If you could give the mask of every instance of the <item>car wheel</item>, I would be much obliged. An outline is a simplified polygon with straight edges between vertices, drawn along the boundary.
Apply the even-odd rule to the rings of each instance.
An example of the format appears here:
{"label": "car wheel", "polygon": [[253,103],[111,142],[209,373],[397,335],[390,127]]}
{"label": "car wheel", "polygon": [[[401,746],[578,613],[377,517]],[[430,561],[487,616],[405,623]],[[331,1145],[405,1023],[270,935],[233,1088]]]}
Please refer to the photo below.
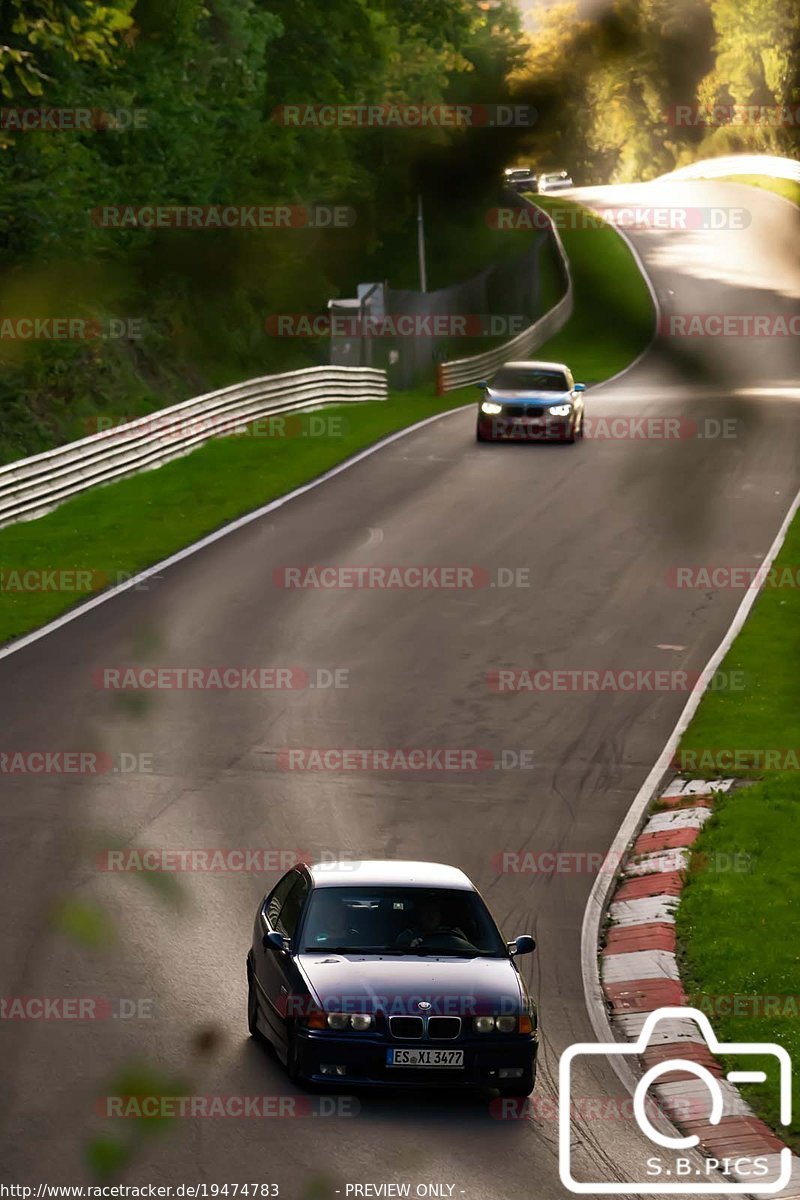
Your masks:
{"label": "car wheel", "polygon": [[530,1068],[521,1079],[499,1087],[499,1092],[502,1097],[527,1097],[533,1091],[536,1075],[535,1068]]}
{"label": "car wheel", "polygon": [[259,1012],[258,997],[250,961],[248,958],[247,963],[248,997],[247,1002],[247,1016],[248,1030],[252,1038],[260,1041],[264,1040],[263,1035],[257,1024]]}
{"label": "car wheel", "polygon": [[577,424],[573,423],[570,427],[569,433],[565,440],[569,444],[575,444],[577,437]]}

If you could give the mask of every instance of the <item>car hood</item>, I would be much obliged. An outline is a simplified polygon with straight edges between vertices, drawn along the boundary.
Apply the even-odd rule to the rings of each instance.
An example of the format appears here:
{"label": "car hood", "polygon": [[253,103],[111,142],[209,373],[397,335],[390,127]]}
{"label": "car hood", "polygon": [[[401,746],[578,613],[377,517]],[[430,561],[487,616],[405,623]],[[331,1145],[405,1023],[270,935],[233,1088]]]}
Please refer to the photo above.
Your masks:
{"label": "car hood", "polygon": [[555,405],[567,402],[573,398],[570,390],[556,392],[552,391],[507,390],[487,388],[485,399],[500,403],[530,403],[548,405]]}
{"label": "car hood", "polygon": [[526,996],[518,973],[509,958],[466,959],[449,957],[417,956],[361,957],[357,954],[344,955],[320,952],[300,954],[297,961],[318,1003],[327,1011],[357,1011],[419,1014],[418,1002],[430,1003],[429,1015],[463,1015],[518,1011]]}

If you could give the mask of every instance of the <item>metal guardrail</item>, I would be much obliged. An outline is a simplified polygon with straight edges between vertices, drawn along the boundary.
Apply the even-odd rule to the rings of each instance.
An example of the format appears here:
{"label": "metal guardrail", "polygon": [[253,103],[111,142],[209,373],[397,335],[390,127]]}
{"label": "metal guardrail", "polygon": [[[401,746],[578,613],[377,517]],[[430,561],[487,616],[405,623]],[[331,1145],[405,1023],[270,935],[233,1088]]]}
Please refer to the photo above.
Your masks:
{"label": "metal guardrail", "polygon": [[572,314],[574,305],[573,285],[567,257],[556,227],[551,218],[541,209],[536,210],[546,216],[562,265],[567,287],[565,294],[553,308],[515,337],[497,347],[477,355],[437,364],[437,395],[486,379],[505,362],[525,358],[540,345],[562,328]]}
{"label": "metal guardrail", "polygon": [[262,416],[313,409],[328,404],[384,400],[388,397],[387,372],[378,369],[323,366],[255,379],[211,392],[35,456],[0,467],[0,528],[22,519],[33,519],[51,510],[66,499],[88,489],[156,466],[182,456],[214,437],[245,431],[247,424]]}

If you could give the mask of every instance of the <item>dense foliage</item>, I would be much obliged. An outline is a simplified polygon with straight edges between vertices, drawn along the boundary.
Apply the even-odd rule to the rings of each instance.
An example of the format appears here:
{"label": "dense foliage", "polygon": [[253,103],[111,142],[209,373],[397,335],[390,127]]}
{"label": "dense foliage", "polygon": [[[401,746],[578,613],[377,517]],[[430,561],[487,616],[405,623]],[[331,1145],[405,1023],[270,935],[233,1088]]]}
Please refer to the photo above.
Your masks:
{"label": "dense foliage", "polygon": [[[485,263],[486,208],[509,148],[483,130],[432,127],[416,129],[286,127],[275,114],[281,105],[503,100],[504,79],[521,60],[517,12],[510,0],[487,14],[469,0],[119,0],[105,6],[79,0],[0,0],[0,83],[4,104],[0,174],[0,317],[120,317],[138,322],[134,337],[61,341],[0,337],[0,461],[88,431],[99,413],[133,414],[244,376],[322,359],[326,343],[268,337],[263,324],[270,313],[324,312],[329,296],[354,294],[357,281],[388,278],[397,287],[416,287],[416,193],[424,193],[428,225],[429,283],[433,288],[466,276]],[[356,223],[343,229],[162,229],[106,227],[96,210],[115,206],[308,205],[347,205]],[[19,129],[20,109],[92,110],[90,128]]]}
{"label": "dense foliage", "polygon": [[[99,413],[137,414],[242,376],[325,359],[325,341],[268,337],[264,319],[271,313],[323,312],[330,296],[353,294],[358,281],[388,279],[394,287],[417,287],[415,220],[418,193],[424,196],[431,288],[466,278],[498,251],[486,223],[501,167],[516,160],[570,168],[579,183],[648,177],[698,153],[738,147],[786,149],[797,135],[792,128],[674,126],[665,116],[671,105],[716,102],[798,103],[798,8],[787,0],[616,0],[589,8],[578,0],[545,4],[526,43],[514,0],[267,0],[0,0],[0,318],[41,317],[115,318],[136,323],[135,336],[47,341],[0,335],[0,462],[91,430]],[[280,121],[281,106],[294,104],[503,103],[512,99],[536,107],[535,128],[447,127],[396,128],[292,127]],[[114,228],[96,216],[103,207],[144,205],[310,205],[340,204],[355,212],[355,224],[336,230]],[[20,128],[21,110],[72,111],[91,112],[88,128]]]}
{"label": "dense foliage", "polygon": [[800,8],[794,0],[619,0],[590,6],[581,0],[558,0],[541,8],[519,83],[524,92],[537,93],[543,109],[539,153],[556,164],[566,163],[580,182],[625,182],[650,178],[696,158],[743,151],[795,155],[800,139]]}

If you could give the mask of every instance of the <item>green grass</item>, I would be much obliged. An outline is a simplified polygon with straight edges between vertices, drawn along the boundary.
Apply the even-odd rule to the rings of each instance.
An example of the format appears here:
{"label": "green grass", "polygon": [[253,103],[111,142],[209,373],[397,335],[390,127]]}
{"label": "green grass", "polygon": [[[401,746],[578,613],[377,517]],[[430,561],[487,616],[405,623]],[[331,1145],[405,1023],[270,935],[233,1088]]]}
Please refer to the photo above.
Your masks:
{"label": "green grass", "polygon": [[[800,519],[794,519],[775,565],[774,582],[790,586],[764,586],[746,624],[719,669],[723,672],[741,671],[747,683],[745,690],[707,692],[680,746],[679,757],[693,755],[688,766],[697,767],[702,750],[740,749],[751,753],[744,766],[720,772],[708,768],[684,772],[709,777],[719,774],[758,777],[758,782],[722,797],[694,847],[693,864],[679,907],[677,926],[682,973],[687,992],[707,996],[796,997],[800,991],[800,856],[797,849],[797,830],[800,825],[800,769],[785,770],[788,759],[773,760],[773,766],[753,765],[752,751],[793,750],[800,764],[800,595],[796,565],[800,559]],[[794,1057],[794,1125],[789,1133],[779,1126],[774,1068],[768,1075],[769,1084],[742,1087],[747,1100],[796,1150],[800,1150],[800,1073],[800,1003],[789,1001],[779,1015],[762,1007],[761,1011],[727,1014],[710,1004],[707,1010],[718,1035],[724,1040],[776,1041]],[[740,870],[718,869],[735,862]]]}
{"label": "green grass", "polygon": [[[88,595],[150,566],[230,521],[294,489],[386,435],[433,414],[477,400],[477,393],[470,387],[436,398],[432,385],[393,394],[388,402],[327,408],[316,416],[342,420],[341,436],[276,438],[249,436],[214,440],[187,456],[150,471],[78,496],[38,520],[18,523],[0,531],[0,645],[53,619]],[[537,352],[537,356],[565,359],[585,382],[600,381],[626,366],[648,341],[652,317],[648,293],[630,253],[614,231],[607,227],[563,237],[572,261],[575,289],[575,314],[564,331]],[[11,590],[25,572],[91,572],[76,591],[76,581],[61,577],[58,583],[74,590]],[[608,303],[598,304],[598,296],[612,289],[613,307],[630,304],[630,325],[607,321]],[[552,304],[559,294],[557,272],[548,269],[543,285]],[[566,202],[548,200],[548,207]]]}
{"label": "green grass", "polygon": [[[725,1041],[776,1042],[788,1051],[793,1061],[793,1124],[788,1130],[779,1125],[777,1079],[774,1065],[760,1059],[747,1062],[748,1069],[766,1069],[768,1084],[742,1086],[746,1100],[796,1151],[800,1151],[800,945],[800,869],[796,833],[800,819],[800,781],[796,774],[769,777],[759,784],[736,791],[722,799],[695,845],[695,852],[719,856],[705,861],[748,868],[735,870],[705,869],[690,873],[678,911],[677,922],[682,976],[689,999],[707,1012],[718,1037]],[[731,1014],[715,997],[756,997],[756,1001],[738,1000],[744,1009],[742,1015]]]}
{"label": "green grass", "polygon": [[572,317],[563,329],[535,352],[538,358],[568,362],[576,379],[591,384],[608,378],[624,368],[646,348],[653,335],[655,318],[650,292],[626,243],[614,229],[582,206],[560,197],[536,194],[529,198],[549,213],[555,222],[570,262],[575,292],[575,305]]}
{"label": "green grass", "polygon": [[750,175],[732,175],[723,178],[719,181],[741,183],[771,191],[791,201],[800,206],[800,184],[790,180],[773,178],[768,176]]}
{"label": "green grass", "polygon": [[0,592],[0,642],[5,642],[48,621],[87,595],[63,591],[9,591],[7,581],[17,582],[11,572],[70,570],[98,572],[101,586],[149,566],[244,513],[294,489],[382,437],[436,412],[456,407],[475,398],[473,389],[463,389],[438,399],[430,387],[393,394],[387,402],[328,407],[314,416],[342,422],[331,436],[282,437],[246,436],[214,439],[184,458],[73,498],[36,521],[21,522],[0,530],[0,568],[5,589]]}
{"label": "green grass", "polygon": [[[676,764],[687,773],[709,778],[709,751],[729,750],[765,752],[796,748],[798,756],[798,781],[800,786],[800,595],[800,521],[794,519],[771,574],[743,629],[720,666],[721,677],[734,680],[732,672],[741,672],[745,687],[706,692],[691,724],[680,744]],[[722,758],[723,774],[755,778],[763,773],[761,759],[748,759],[741,754],[741,765],[730,767]]]}

